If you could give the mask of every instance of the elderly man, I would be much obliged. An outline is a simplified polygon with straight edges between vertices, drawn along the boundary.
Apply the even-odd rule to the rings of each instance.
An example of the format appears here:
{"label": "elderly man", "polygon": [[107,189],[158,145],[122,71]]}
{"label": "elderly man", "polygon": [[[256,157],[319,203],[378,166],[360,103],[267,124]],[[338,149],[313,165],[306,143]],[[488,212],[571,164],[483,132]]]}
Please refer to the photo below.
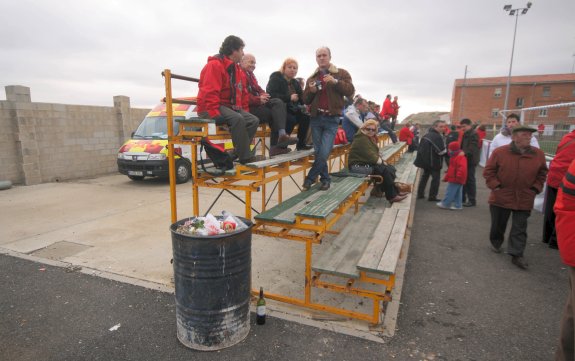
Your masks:
{"label": "elderly man", "polygon": [[346,134],[347,139],[349,143],[351,143],[355,134],[356,134],[358,130],[363,124],[365,116],[368,111],[368,103],[364,98],[358,97],[354,100],[354,104],[347,107],[344,113],[344,117],[342,123],[342,127]]}
{"label": "elderly man", "polygon": [[531,213],[536,195],[542,191],[548,170],[546,165],[545,156],[541,150],[530,145],[532,134],[536,129],[523,126],[515,126],[512,131],[512,140],[510,144],[497,148],[492,154],[488,160],[483,173],[487,186],[491,191],[489,200],[491,216],[491,224],[490,237],[491,247],[494,252],[500,253],[508,220],[512,213],[512,225],[508,240],[508,248],[507,253],[512,256],[512,263],[522,269],[527,269],[528,265],[523,256],[527,239],[527,220]]}
{"label": "elderly man", "polygon": [[249,96],[247,91],[246,80],[241,69],[238,64],[241,60],[244,54],[243,50],[244,44],[243,40],[236,36],[230,35],[223,42],[217,55],[209,57],[207,63],[200,73],[199,88],[197,99],[197,110],[200,117],[207,118],[213,118],[218,125],[225,124],[229,127],[236,155],[242,165],[256,160],[250,149],[250,145],[255,135],[259,123],[259,119],[247,111],[248,107]]}
{"label": "elderly man", "polygon": [[296,138],[292,138],[285,132],[286,122],[286,104],[280,99],[274,98],[270,100],[270,95],[263,90],[258,83],[254,73],[256,66],[256,58],[251,54],[244,54],[240,65],[247,77],[247,87],[249,95],[249,111],[258,118],[260,122],[268,123],[272,130],[270,138],[270,156],[288,153],[291,149],[286,146],[298,143]]}
{"label": "elderly man", "polygon": [[[519,115],[512,113],[507,116],[506,121],[506,126],[501,129],[500,133],[496,135],[490,145],[489,150],[489,157],[495,149],[504,145],[511,143],[511,137],[512,129],[517,126],[521,125]],[[536,148],[540,148],[539,144],[536,137],[532,136],[530,141],[530,145]]]}
{"label": "elderly man", "polygon": [[310,105],[311,121],[310,122],[315,155],[313,164],[305,180],[302,189],[308,190],[320,175],[321,190],[327,190],[331,187],[327,161],[332,148],[345,102],[344,97],[352,98],[355,91],[350,74],[346,70],[337,67],[331,63],[331,53],[329,48],[322,47],[316,50],[316,60],[318,67],[306,81],[307,85],[303,95],[305,104]]}
{"label": "elderly man", "polygon": [[422,169],[423,171],[419,181],[417,197],[419,199],[425,198],[425,189],[430,176],[432,178],[429,190],[429,194],[428,201],[432,201],[436,202],[440,201],[438,194],[440,182],[440,173],[443,161],[443,157],[447,152],[445,144],[442,136],[445,126],[445,121],[439,120],[435,120],[428,132],[421,139],[414,165]]}

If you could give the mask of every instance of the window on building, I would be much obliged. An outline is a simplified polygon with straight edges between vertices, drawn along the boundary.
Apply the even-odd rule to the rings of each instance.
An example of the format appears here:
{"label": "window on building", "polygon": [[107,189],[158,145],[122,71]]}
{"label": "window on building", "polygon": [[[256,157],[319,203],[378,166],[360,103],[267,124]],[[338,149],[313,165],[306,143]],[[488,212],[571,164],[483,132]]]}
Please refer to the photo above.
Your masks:
{"label": "window on building", "polygon": [[539,117],[547,117],[548,113],[548,109],[540,109],[539,113]]}
{"label": "window on building", "polygon": [[492,110],[491,117],[493,118],[497,118],[499,115],[499,108],[493,108]]}
{"label": "window on building", "polygon": [[542,95],[547,97],[551,95],[551,90],[550,86],[545,86],[543,87],[543,91]]}
{"label": "window on building", "polygon": [[524,105],[524,98],[517,98],[516,101],[516,107],[518,108],[522,108]]}
{"label": "window on building", "polygon": [[502,89],[503,88],[495,88],[494,93],[494,95],[492,96],[497,97],[501,97]]}
{"label": "window on building", "polygon": [[575,117],[575,107],[570,107],[569,109],[569,113],[568,117]]}

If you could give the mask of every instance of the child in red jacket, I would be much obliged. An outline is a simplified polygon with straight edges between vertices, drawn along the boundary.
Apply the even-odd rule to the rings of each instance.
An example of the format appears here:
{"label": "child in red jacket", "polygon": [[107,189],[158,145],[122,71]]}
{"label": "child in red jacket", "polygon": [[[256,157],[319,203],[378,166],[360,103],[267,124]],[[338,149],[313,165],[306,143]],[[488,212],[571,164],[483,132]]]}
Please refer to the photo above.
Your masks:
{"label": "child in red jacket", "polygon": [[448,169],[443,180],[444,181],[448,182],[445,196],[443,200],[437,203],[438,208],[457,210],[462,210],[462,189],[467,179],[467,159],[464,152],[460,148],[459,142],[455,141],[448,144],[449,156],[450,160]]}

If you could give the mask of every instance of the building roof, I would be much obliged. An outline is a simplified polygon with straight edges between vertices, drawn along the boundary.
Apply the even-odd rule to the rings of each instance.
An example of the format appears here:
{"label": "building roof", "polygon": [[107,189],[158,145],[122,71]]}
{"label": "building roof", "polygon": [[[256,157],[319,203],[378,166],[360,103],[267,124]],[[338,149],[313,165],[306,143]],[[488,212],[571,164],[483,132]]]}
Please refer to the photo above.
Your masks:
{"label": "building roof", "polygon": [[407,122],[415,123],[419,123],[423,125],[430,125],[436,120],[440,119],[446,121],[448,124],[450,121],[449,116],[449,112],[442,112],[438,111],[436,112],[423,112],[412,114],[405,118],[401,123],[404,124]]}
{"label": "building roof", "polygon": [[[575,73],[570,73],[568,74],[556,74],[536,75],[514,76],[511,77],[511,83],[515,84],[552,83],[571,82],[575,82]],[[465,79],[465,86],[478,86],[501,85],[506,84],[508,76],[502,77],[469,78]],[[455,86],[457,87],[463,85],[464,79],[455,79]]]}

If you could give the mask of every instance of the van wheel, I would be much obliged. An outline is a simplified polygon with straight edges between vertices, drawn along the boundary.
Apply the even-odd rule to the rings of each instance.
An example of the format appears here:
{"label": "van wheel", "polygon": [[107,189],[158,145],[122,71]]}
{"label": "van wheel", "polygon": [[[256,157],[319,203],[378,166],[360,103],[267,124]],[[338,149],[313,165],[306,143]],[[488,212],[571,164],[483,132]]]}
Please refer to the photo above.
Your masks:
{"label": "van wheel", "polygon": [[134,181],[142,181],[144,178],[144,176],[138,176],[128,175],[128,178]]}
{"label": "van wheel", "polygon": [[188,182],[191,177],[191,167],[189,163],[187,161],[181,160],[176,163],[176,183],[179,184]]}

